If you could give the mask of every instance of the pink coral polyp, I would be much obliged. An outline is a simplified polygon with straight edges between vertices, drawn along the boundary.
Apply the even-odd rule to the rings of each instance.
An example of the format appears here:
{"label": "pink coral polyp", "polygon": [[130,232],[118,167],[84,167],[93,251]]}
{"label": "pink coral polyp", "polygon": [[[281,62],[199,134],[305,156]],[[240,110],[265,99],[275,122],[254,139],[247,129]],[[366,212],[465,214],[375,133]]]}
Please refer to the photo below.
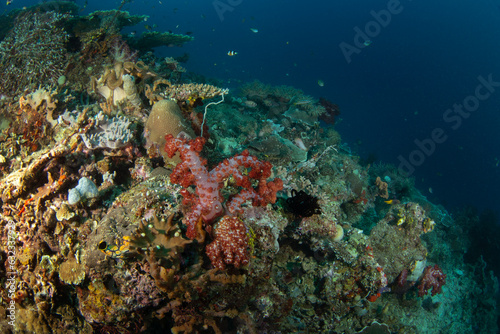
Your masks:
{"label": "pink coral polyp", "polygon": [[236,217],[224,216],[219,222],[217,227],[215,230],[215,240],[206,247],[206,252],[211,261],[213,266],[223,271],[229,263],[237,268],[247,265],[249,261],[248,246],[248,238],[246,226],[244,224],[240,219]]}

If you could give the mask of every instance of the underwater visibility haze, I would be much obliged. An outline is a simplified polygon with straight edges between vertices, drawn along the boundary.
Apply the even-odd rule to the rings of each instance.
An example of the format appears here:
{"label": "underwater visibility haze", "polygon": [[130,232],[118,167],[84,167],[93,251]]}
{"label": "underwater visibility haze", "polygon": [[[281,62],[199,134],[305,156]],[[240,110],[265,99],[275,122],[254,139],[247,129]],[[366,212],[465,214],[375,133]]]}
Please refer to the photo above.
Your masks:
{"label": "underwater visibility haze", "polygon": [[498,333],[500,219],[499,214],[500,158],[500,0],[426,2],[413,0],[312,1],[274,0],[36,1],[7,0],[0,4],[0,333]]}

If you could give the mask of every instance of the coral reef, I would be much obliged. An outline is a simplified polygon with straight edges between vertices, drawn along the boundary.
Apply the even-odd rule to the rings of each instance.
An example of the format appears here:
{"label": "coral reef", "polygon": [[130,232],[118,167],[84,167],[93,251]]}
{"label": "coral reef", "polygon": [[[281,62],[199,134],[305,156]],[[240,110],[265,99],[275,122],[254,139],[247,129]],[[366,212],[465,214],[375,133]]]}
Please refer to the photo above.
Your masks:
{"label": "coral reef", "polygon": [[72,256],[69,259],[61,264],[59,270],[59,276],[62,281],[68,284],[77,285],[83,282],[85,275],[85,266],[82,264],[77,262],[77,259]]}
{"label": "coral reef", "polygon": [[159,95],[164,98],[179,101],[195,101],[199,98],[204,99],[209,99],[223,94],[227,94],[228,90],[219,88],[211,85],[205,84],[195,84],[191,83],[189,84],[183,84],[169,85],[162,93],[161,91]]}
{"label": "coral reef", "polygon": [[380,177],[377,177],[375,181],[375,184],[378,188],[378,196],[383,197],[381,198],[388,199],[389,197],[388,186],[387,182],[382,181]]}
{"label": "coral reef", "polygon": [[76,36],[80,36],[84,33],[91,31],[105,31],[111,34],[118,34],[124,27],[137,25],[145,20],[148,17],[144,15],[132,15],[128,12],[117,9],[112,10],[101,10],[95,11],[86,16],[75,17],[70,21],[72,29]]}
{"label": "coral reef", "polygon": [[135,63],[131,62],[123,62],[115,61],[113,65],[105,67],[104,72],[99,78],[91,77],[91,87],[92,91],[97,93],[106,99],[106,102],[109,108],[112,108],[123,104],[128,100],[133,106],[141,108],[142,103],[141,99],[138,93],[138,89],[135,83],[135,78],[139,78],[143,81],[156,76],[156,74],[150,71],[144,63],[140,62]]}
{"label": "coral reef", "polygon": [[[427,251],[421,240],[420,235],[424,233],[424,223],[428,217],[422,207],[415,203],[394,205],[384,218],[373,229],[370,234],[370,243],[374,250],[375,257],[384,269],[388,278],[392,282],[405,268],[413,272],[420,267],[415,264],[426,260],[427,255]],[[420,275],[421,271],[416,276]]]}

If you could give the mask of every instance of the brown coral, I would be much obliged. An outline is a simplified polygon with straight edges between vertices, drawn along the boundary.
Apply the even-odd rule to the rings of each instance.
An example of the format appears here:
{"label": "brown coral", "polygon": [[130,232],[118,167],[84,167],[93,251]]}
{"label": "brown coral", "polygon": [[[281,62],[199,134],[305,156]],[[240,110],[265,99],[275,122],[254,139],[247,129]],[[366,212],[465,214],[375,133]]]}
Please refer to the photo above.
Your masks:
{"label": "brown coral", "polygon": [[378,188],[378,193],[377,195],[383,198],[388,199],[389,197],[388,189],[388,185],[387,183],[382,181],[380,177],[377,177],[375,183],[375,184]]}
{"label": "brown coral", "polygon": [[164,159],[168,162],[176,164],[181,160],[177,157],[169,159],[163,148],[165,147],[165,135],[171,134],[176,138],[181,132],[189,137],[194,138],[195,134],[186,120],[185,120],[179,107],[174,101],[168,100],[161,100],[154,104],[145,126],[145,137],[147,141],[145,145],[151,156],[163,155]]}
{"label": "brown coral", "polygon": [[69,259],[60,265],[59,272],[59,276],[62,281],[68,284],[77,285],[81,283],[85,278],[85,266],[82,264],[77,262],[74,257],[70,257]]}

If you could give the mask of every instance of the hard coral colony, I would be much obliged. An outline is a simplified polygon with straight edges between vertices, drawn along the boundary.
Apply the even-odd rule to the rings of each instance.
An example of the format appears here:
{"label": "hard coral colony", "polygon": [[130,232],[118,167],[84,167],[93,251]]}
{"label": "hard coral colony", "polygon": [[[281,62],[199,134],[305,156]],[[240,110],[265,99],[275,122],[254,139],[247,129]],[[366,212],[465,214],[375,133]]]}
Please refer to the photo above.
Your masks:
{"label": "hard coral colony", "polygon": [[[267,85],[256,81],[242,86],[239,92],[193,81],[184,68],[188,56],[159,58],[151,50],[159,45],[178,46],[193,40],[193,36],[149,31],[138,36],[121,34],[122,28],[139,24],[148,18],[117,9],[84,15],[73,1],[48,2],[1,16],[6,28],[0,31],[0,207],[0,332],[5,333],[121,333],[169,331],[173,333],[354,333],[375,331],[417,333],[425,321],[429,333],[450,332],[494,331],[494,278],[480,265],[466,265],[458,259],[459,235],[451,242],[444,236],[455,228],[449,213],[429,202],[390,165],[362,166],[332,126],[339,115],[339,107],[323,98],[318,100],[293,87]],[[474,312],[462,312],[475,301],[481,299]],[[450,298],[467,289],[470,298]],[[458,316],[442,319],[442,313]]]}

